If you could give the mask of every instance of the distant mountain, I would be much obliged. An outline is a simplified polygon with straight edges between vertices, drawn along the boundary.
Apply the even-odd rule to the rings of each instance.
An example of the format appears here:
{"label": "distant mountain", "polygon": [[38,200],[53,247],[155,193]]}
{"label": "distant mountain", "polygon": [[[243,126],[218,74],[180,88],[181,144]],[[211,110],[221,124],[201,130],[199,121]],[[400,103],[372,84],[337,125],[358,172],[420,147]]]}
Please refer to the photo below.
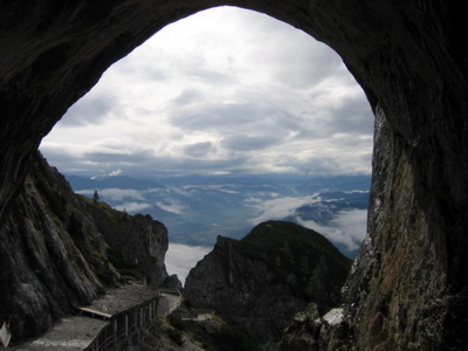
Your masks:
{"label": "distant mountain", "polygon": [[287,175],[237,176],[229,175],[193,175],[161,176],[154,179],[136,179],[125,176],[93,178],[70,175],[67,178],[76,192],[92,197],[94,190],[98,190],[100,199],[108,203],[115,208],[131,213],[141,213],[148,214],[164,223],[168,228],[171,241],[191,245],[213,246],[218,235],[235,238],[241,238],[258,223],[268,220],[288,220],[318,230],[328,237],[349,257],[355,257],[359,244],[365,233],[365,214],[367,210],[370,182],[370,176],[310,177]]}
{"label": "distant mountain", "polygon": [[114,188],[123,189],[141,189],[143,190],[153,188],[163,188],[165,186],[155,181],[144,179],[135,179],[131,177],[125,176],[117,176],[98,178],[88,178],[74,175],[70,175],[65,177],[75,191],[81,190],[92,189]]}
{"label": "distant mountain", "polygon": [[293,223],[280,221],[268,221],[257,225],[243,240],[237,240],[219,237],[213,251],[204,257],[190,273],[185,283],[185,294],[194,308],[205,308],[214,309],[217,314],[228,316],[241,323],[265,344],[278,342],[282,331],[294,314],[302,310],[307,303],[315,302],[322,312],[340,303],[340,290],[344,283],[351,266],[352,261],[340,253],[329,240],[316,232]]}
{"label": "distant mountain", "polygon": [[316,192],[333,191],[351,191],[361,189],[370,189],[371,183],[371,176],[366,176],[357,175],[355,176],[338,176],[316,177],[312,177],[299,183],[297,186],[298,191],[312,193]]}
{"label": "distant mountain", "polygon": [[260,185],[269,185],[276,186],[277,182],[273,180],[262,177],[254,176],[244,176],[222,175],[182,175],[178,176],[166,177],[158,178],[158,181],[164,184],[169,185],[177,186],[188,185],[224,185],[228,184],[237,185],[247,185],[251,186]]}
{"label": "distant mountain", "polygon": [[304,204],[297,208],[291,216],[286,217],[286,220],[295,221],[297,217],[303,220],[311,220],[319,224],[327,224],[335,218],[337,212],[347,210],[354,209],[367,210],[369,201],[369,192],[352,192],[348,193],[335,191],[335,192],[318,193],[315,198],[320,199],[319,202],[312,202],[308,204]]}

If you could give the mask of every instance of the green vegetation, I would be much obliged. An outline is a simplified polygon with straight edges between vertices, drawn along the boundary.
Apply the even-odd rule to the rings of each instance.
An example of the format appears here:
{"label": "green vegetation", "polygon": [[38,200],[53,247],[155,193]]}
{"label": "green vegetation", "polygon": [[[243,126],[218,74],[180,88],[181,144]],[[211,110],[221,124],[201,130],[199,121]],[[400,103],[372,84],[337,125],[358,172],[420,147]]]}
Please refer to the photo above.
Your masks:
{"label": "green vegetation", "polygon": [[108,247],[106,251],[109,260],[118,271],[122,275],[131,276],[138,280],[142,278],[137,264],[127,259],[124,254],[119,248],[115,247]]}
{"label": "green vegetation", "polygon": [[54,222],[58,228],[64,229],[56,231],[63,239],[72,260],[72,264],[79,270],[86,270],[82,263],[83,258],[90,266],[93,272],[104,285],[109,287],[114,286],[120,281],[117,272],[124,276],[130,276],[138,280],[141,279],[141,274],[136,264],[132,261],[128,260],[120,249],[108,248],[113,243],[106,243],[102,235],[101,225],[114,232],[123,227],[130,226],[131,216],[113,209],[107,204],[99,201],[99,196],[96,190],[92,199],[78,194],[74,194],[63,176],[50,167],[39,152],[32,165],[25,184],[33,189],[36,188],[40,196],[36,198],[43,203],[47,213]]}
{"label": "green vegetation", "polygon": [[277,273],[280,280],[288,284],[295,295],[317,304],[322,312],[339,303],[340,295],[340,290],[344,283],[352,263],[350,259],[341,254],[334,245],[319,233],[290,222],[276,221],[269,221],[260,224],[241,240],[230,240],[235,249],[245,256],[253,260],[261,260]]}

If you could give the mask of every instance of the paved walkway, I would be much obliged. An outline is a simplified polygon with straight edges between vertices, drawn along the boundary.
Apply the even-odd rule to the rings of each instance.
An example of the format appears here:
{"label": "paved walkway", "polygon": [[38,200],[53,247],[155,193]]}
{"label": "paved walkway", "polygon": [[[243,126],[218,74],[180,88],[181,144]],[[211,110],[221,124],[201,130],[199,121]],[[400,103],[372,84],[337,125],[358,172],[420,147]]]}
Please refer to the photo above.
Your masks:
{"label": "paved walkway", "polygon": [[180,307],[182,300],[182,296],[178,290],[160,290],[160,296],[158,308],[158,315],[164,317],[169,315]]}
{"label": "paved walkway", "polygon": [[[92,303],[92,305],[79,308],[89,316],[71,316],[62,320],[54,325],[53,328],[38,338],[16,346],[11,345],[7,350],[30,351],[81,351],[88,347],[111,322],[115,317],[144,303],[160,297],[160,292],[156,289],[137,284],[133,284],[110,290],[108,293]],[[91,318],[94,316],[98,316],[98,318]]]}
{"label": "paved walkway", "polygon": [[50,330],[46,334],[26,345],[13,346],[8,348],[8,350],[37,351],[81,351],[88,347],[101,331],[108,323],[107,321],[97,319],[75,316],[73,317],[65,318],[58,323]]}
{"label": "paved walkway", "polygon": [[113,289],[111,289],[108,293],[92,303],[90,306],[80,307],[81,310],[89,313],[98,315],[103,317],[110,318],[152,299],[156,298],[160,295],[157,289],[138,284],[132,284]]}

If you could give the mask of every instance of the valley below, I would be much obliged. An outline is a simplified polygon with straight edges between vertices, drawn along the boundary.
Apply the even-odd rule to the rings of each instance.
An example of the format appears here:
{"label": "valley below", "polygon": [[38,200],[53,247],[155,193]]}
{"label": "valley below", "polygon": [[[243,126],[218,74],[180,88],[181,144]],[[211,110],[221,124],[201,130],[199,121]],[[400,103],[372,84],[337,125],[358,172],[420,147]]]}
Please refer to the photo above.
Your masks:
{"label": "valley below", "polygon": [[132,214],[138,213],[147,214],[164,223],[168,229],[170,243],[192,247],[204,247],[211,249],[215,243],[218,235],[236,239],[242,238],[256,225],[267,220],[286,220],[320,232],[336,245],[342,253],[351,258],[355,258],[366,232],[367,211],[369,203],[370,176],[301,177],[288,175],[263,176],[221,176],[181,175],[169,177],[159,176],[152,179],[138,179],[126,176],[98,177],[65,175],[75,192],[91,198],[96,190],[100,199],[116,209]]}

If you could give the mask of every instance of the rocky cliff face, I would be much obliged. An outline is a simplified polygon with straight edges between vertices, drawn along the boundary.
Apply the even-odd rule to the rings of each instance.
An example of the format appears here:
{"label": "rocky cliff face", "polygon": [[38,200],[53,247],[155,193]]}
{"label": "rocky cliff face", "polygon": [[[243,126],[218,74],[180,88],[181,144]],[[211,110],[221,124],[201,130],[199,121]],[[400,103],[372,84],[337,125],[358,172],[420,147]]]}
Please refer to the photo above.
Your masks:
{"label": "rocky cliff face", "polygon": [[[125,282],[129,274],[135,279],[142,277],[155,286],[165,282],[167,275],[163,262],[167,246],[167,232],[162,224],[142,216],[133,217],[75,195],[63,177],[55,170],[49,167],[43,158],[38,157],[10,211],[7,221],[0,231],[0,317],[10,319],[13,337],[18,339],[45,331],[56,319],[73,312],[75,307],[88,304],[108,287]],[[107,228],[106,233],[100,228]]]}
{"label": "rocky cliff face", "polygon": [[251,331],[262,344],[273,344],[279,341],[283,330],[293,315],[304,308],[306,304],[303,300],[295,296],[288,285],[279,280],[276,273],[263,262],[256,260],[251,260],[241,255],[233,246],[230,239],[218,237],[214,250],[210,253],[192,269],[186,280],[185,289],[185,294],[194,308],[207,308],[214,309],[218,315],[226,316],[235,319]]}
{"label": "rocky cliff face", "polygon": [[[24,181],[28,165],[41,140],[72,103],[85,94],[96,82],[107,67],[139,45],[163,26],[199,10],[218,5],[235,5],[260,11],[285,21],[333,47],[364,89],[377,116],[377,128],[373,172],[374,178],[372,210],[369,219],[369,235],[348,286],[347,300],[353,303],[350,312],[355,323],[351,333],[357,349],[403,350],[425,348],[433,350],[464,349],[468,343],[468,297],[468,236],[468,90],[468,60],[463,47],[468,40],[465,15],[468,11],[468,4],[460,0],[447,1],[437,0],[399,2],[391,0],[357,1],[325,0],[234,0],[176,0],[172,1],[116,0],[65,2],[46,0],[24,6],[21,0],[3,2],[0,17],[0,116],[0,222],[5,232],[16,223],[6,221],[8,209],[20,209],[17,197]],[[21,236],[9,238],[7,255],[2,255],[2,267],[8,267],[7,277],[24,274],[14,270],[16,263],[12,251],[22,251]],[[13,300],[12,291],[6,290],[8,301]]]}
{"label": "rocky cliff face", "polygon": [[323,308],[339,303],[339,292],[346,278],[351,261],[345,257],[327,240],[315,232],[292,223],[276,221],[270,221],[258,225],[242,241],[219,237],[213,251],[204,257],[190,273],[186,279],[185,294],[194,307],[214,309],[218,315],[224,315],[235,319],[247,328],[263,345],[264,349],[275,348],[281,337],[283,330],[295,314],[303,309],[309,300],[315,300]]}

